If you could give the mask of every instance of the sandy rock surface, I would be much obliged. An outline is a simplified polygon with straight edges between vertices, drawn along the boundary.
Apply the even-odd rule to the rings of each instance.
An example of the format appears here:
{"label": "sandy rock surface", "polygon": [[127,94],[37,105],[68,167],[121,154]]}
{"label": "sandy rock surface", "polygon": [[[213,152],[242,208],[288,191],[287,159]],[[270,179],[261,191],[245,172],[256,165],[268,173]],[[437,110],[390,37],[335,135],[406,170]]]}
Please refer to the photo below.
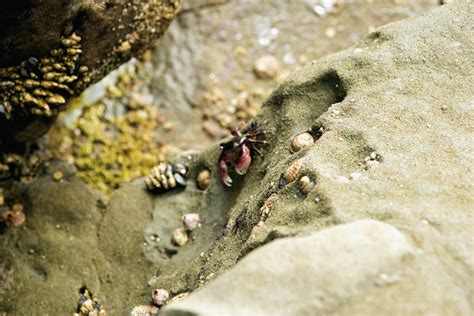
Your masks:
{"label": "sandy rock surface", "polygon": [[[268,219],[253,239],[248,239],[250,228],[242,230],[244,243],[240,256],[257,246],[273,239],[302,233],[367,217],[394,225],[404,235],[417,254],[411,261],[403,261],[399,270],[383,271],[386,257],[383,252],[375,252],[381,268],[374,266],[373,275],[379,275],[376,280],[358,270],[358,265],[349,266],[338,260],[340,253],[335,244],[322,268],[317,266],[311,279],[304,270],[292,270],[299,263],[318,255],[309,247],[298,254],[299,238],[274,243],[251,254],[229,272],[180,303],[167,307],[170,316],[196,312],[200,315],[213,315],[218,312],[237,315],[248,305],[262,311],[287,312],[301,307],[297,314],[314,314],[315,310],[338,314],[425,313],[463,315],[472,313],[473,255],[473,184],[473,96],[472,65],[465,62],[471,58],[473,28],[468,16],[473,12],[472,4],[460,4],[440,8],[425,16],[382,27],[370,34],[357,46],[319,61],[294,74],[273,93],[266,105],[261,119],[276,118],[272,123],[279,132],[271,141],[273,146],[266,158],[243,179],[243,187],[230,212],[230,224],[234,224],[241,215],[254,226],[257,222],[258,199],[274,189],[280,173],[298,158],[307,157],[308,161],[301,173],[315,180],[316,186],[306,197],[301,194],[296,183],[286,185],[272,205]],[[230,235],[213,248],[213,255],[202,271],[215,273],[235,256],[235,238]],[[306,130],[320,131],[324,132],[309,149],[290,154],[288,146],[293,136]],[[290,260],[284,272],[294,277],[266,279],[274,273],[274,265],[267,263],[272,249],[286,251],[289,257],[281,256],[281,260]],[[306,291],[317,288],[324,294],[324,288],[333,288],[332,297],[322,304],[316,295],[311,302],[304,301]],[[331,278],[320,288],[320,282],[334,266],[349,279]],[[373,260],[361,250],[346,260]],[[303,302],[285,305],[286,294],[297,300],[298,294]],[[350,292],[347,281],[367,285]],[[250,280],[268,280],[268,288]],[[327,228],[318,234],[328,236],[332,230]]]}
{"label": "sandy rock surface", "polygon": [[163,315],[180,315],[180,310],[205,315],[309,315],[329,311],[354,295],[359,295],[379,284],[397,282],[399,273],[407,266],[413,264],[413,260],[416,255],[416,249],[409,243],[404,235],[393,226],[372,220],[361,220],[348,224],[338,225],[304,237],[287,238],[275,241],[250,254],[240,261],[234,268],[188,299],[177,303],[169,307]]}
{"label": "sandy rock surface", "polygon": [[[357,46],[310,64],[296,72],[273,92],[256,119],[269,132],[263,158],[255,158],[245,178],[232,174],[235,182],[231,188],[224,187],[218,177],[219,143],[203,151],[184,154],[175,160],[189,165],[188,187],[158,195],[148,194],[142,180],[122,187],[106,202],[74,177],[63,164],[47,167],[43,176],[24,190],[26,224],[19,230],[6,229],[1,240],[2,280],[0,289],[2,312],[21,314],[71,313],[77,298],[77,288],[85,283],[94,290],[105,307],[112,315],[127,315],[135,306],[149,303],[152,289],[164,288],[173,296],[198,290],[183,300],[164,308],[165,315],[214,314],[218,311],[237,316],[236,308],[252,306],[261,311],[313,314],[317,310],[340,315],[361,314],[416,314],[467,315],[473,312],[474,226],[472,193],[474,189],[473,95],[474,87],[472,57],[474,32],[471,20],[473,4],[461,3],[441,7],[426,15],[381,27],[367,36]],[[181,247],[171,244],[171,232],[183,225],[182,216],[189,213],[198,213],[203,225],[191,232],[189,242]],[[279,186],[280,175],[299,158],[305,161],[296,178],[306,176],[315,184],[307,194],[302,194],[297,180]],[[303,132],[309,132],[315,138],[315,143],[292,154],[289,148],[292,139]],[[209,188],[198,189],[195,179],[204,168],[211,172]],[[59,168],[64,168],[64,181],[54,181],[51,176]],[[266,204],[268,217],[256,229]],[[284,263],[280,267],[268,263],[269,256]],[[273,289],[273,296],[269,297],[264,288]],[[272,203],[264,203],[275,193]],[[313,293],[309,301],[299,301]]]}

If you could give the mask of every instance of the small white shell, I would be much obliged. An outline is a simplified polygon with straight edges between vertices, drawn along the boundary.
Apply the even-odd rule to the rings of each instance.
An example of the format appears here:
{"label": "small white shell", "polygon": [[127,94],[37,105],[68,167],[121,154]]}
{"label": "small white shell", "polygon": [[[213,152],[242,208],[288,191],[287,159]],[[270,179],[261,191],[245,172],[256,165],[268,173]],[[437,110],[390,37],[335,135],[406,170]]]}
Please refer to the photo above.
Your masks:
{"label": "small white shell", "polygon": [[305,194],[306,195],[309,193],[314,186],[314,184],[310,179],[308,176],[303,176],[299,181],[299,185],[301,192]]}
{"label": "small white shell", "polygon": [[186,230],[183,228],[177,228],[172,232],[171,239],[172,243],[176,245],[177,246],[184,246],[188,241],[188,236]]}
{"label": "small white shell", "polygon": [[199,214],[195,213],[188,213],[190,214],[185,214],[182,219],[183,221],[184,226],[187,231],[192,231],[197,228],[201,227],[201,223],[200,219]]}
{"label": "small white shell", "polygon": [[168,301],[169,297],[169,293],[167,290],[163,289],[154,289],[152,293],[152,300],[153,304],[157,306],[161,306],[163,305]]}
{"label": "small white shell", "polygon": [[310,146],[314,144],[314,140],[313,136],[309,133],[308,132],[304,132],[294,137],[291,143],[290,150],[293,153]]}

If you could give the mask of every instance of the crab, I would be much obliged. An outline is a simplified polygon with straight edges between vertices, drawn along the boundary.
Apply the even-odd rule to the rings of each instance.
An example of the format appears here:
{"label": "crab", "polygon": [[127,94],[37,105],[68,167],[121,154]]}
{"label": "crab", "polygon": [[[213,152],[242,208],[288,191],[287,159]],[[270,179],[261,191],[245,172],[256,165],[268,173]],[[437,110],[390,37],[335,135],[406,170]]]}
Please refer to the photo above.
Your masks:
{"label": "crab", "polygon": [[261,129],[259,125],[254,122],[246,129],[242,131],[238,127],[232,131],[233,138],[231,140],[220,145],[222,150],[219,158],[220,176],[221,180],[225,186],[230,187],[232,186],[233,181],[230,175],[230,170],[234,170],[239,175],[245,175],[249,168],[255,155],[263,156],[259,147],[266,145],[268,142],[261,139],[267,132]]}

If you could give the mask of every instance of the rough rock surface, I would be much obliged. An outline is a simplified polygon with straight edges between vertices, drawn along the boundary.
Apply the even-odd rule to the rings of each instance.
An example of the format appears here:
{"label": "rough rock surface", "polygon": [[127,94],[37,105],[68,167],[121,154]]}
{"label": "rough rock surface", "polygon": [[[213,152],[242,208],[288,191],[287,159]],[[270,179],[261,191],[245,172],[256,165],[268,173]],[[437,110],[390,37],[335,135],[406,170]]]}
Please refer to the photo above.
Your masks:
{"label": "rough rock surface", "polygon": [[[299,243],[315,240],[314,248],[326,246],[335,232],[353,231],[354,236],[368,236],[367,227],[384,231],[385,238],[366,238],[369,243],[385,250],[371,253],[345,234],[337,234],[340,239],[323,259],[313,252],[310,257],[328,260],[320,267],[330,275],[345,275],[348,279],[330,278],[321,293],[332,300],[322,302],[318,299],[300,306],[302,314],[309,305],[328,314],[416,314],[469,315],[474,311],[473,273],[474,269],[473,198],[474,185],[473,98],[474,84],[472,58],[474,32],[471,20],[474,8],[469,2],[444,6],[424,16],[381,27],[353,48],[312,63],[294,74],[273,93],[256,120],[271,132],[266,139],[272,144],[265,149],[263,159],[255,158],[246,177],[234,176],[233,188],[225,188],[218,178],[217,162],[220,150],[217,144],[202,152],[184,155],[177,159],[190,165],[187,188],[155,196],[145,192],[143,181],[125,186],[115,192],[106,206],[86,187],[70,176],[58,183],[50,179],[52,170],[27,188],[25,195],[26,226],[20,229],[6,228],[1,238],[4,274],[14,277],[14,282],[1,279],[1,311],[19,314],[71,313],[75,302],[77,288],[84,283],[92,287],[111,314],[128,314],[134,305],[148,304],[152,288],[166,288],[172,296],[205,287],[177,305],[170,304],[166,313],[188,315],[199,307],[189,305],[195,295],[210,302],[218,299],[224,290],[214,291],[224,281],[207,282],[215,278],[227,278],[231,275],[251,275],[266,280],[266,261],[259,264],[259,270],[242,271],[240,267],[265,257],[266,252],[283,245],[294,256],[286,258],[304,266],[305,260],[297,255]],[[282,172],[302,156],[308,159],[298,175],[306,175],[316,183],[307,196],[301,193],[296,181],[281,188],[278,184]],[[192,232],[191,241],[179,248],[171,244],[170,233],[181,224],[182,214],[198,212],[203,226]],[[289,152],[289,144],[294,136],[307,130],[317,139],[312,146],[294,153]],[[225,292],[243,298],[261,285],[241,277]],[[260,230],[252,230],[261,218],[260,208],[273,191],[278,193]],[[193,180],[204,167],[211,171],[211,184],[205,191],[199,190]],[[223,297],[219,306],[231,316],[236,307]],[[261,300],[258,308],[273,310],[276,302]],[[275,239],[296,236],[261,249],[253,250]],[[300,289],[306,286],[294,278],[288,285]],[[70,231],[57,230],[56,225],[70,225]],[[400,245],[400,252],[389,252],[391,245]],[[369,221],[350,223],[360,219],[373,219],[387,224]],[[356,249],[369,254],[363,257],[353,254]],[[242,264],[224,275],[242,257]],[[315,282],[323,282],[323,276],[314,275]],[[198,309],[200,314],[212,314],[207,310]],[[363,262],[375,264],[372,271]]]}
{"label": "rough rock surface", "polygon": [[231,270],[188,299],[170,306],[163,315],[180,315],[179,310],[206,315],[229,315],[230,309],[232,315],[313,315],[329,311],[353,296],[362,294],[380,284],[387,279],[398,281],[396,277],[403,269],[412,264],[416,251],[403,234],[391,225],[371,220],[362,220],[348,224],[338,225],[304,237],[285,238],[271,243],[245,257]]}
{"label": "rough rock surface", "polygon": [[[474,188],[473,169],[473,84],[471,56],[474,30],[469,17],[473,12],[473,4],[461,3],[440,8],[425,16],[385,26],[368,35],[361,43],[351,49],[313,63],[295,74],[274,92],[258,120],[270,122],[267,127],[279,132],[269,140],[272,144],[263,161],[257,161],[239,187],[240,193],[230,209],[228,230],[232,230],[235,222],[247,224],[235,234],[230,233],[215,243],[209,252],[211,256],[199,271],[204,280],[224,270],[253,248],[277,238],[299,234],[330,225],[366,218],[371,218],[390,223],[404,233],[421,253],[400,275],[400,280],[389,286],[375,287],[355,294],[342,305],[334,306],[326,304],[327,311],[338,314],[423,313],[465,315],[473,312],[474,241],[472,234],[474,222],[472,210],[474,203],[471,192]],[[248,235],[259,218],[258,210],[268,193],[274,191],[280,174],[294,161],[304,156],[309,159],[300,174],[309,175],[317,184],[307,197],[301,194],[295,182],[284,187],[272,205],[268,219],[252,240]],[[312,131],[318,140],[309,149],[291,154],[287,148],[293,136],[306,130]],[[240,278],[240,282],[229,291],[251,296],[260,285]],[[206,293],[210,302],[221,297],[221,290],[213,291],[211,284]],[[155,282],[172,287],[177,283],[164,276]],[[266,274],[265,262],[259,262],[261,278]],[[234,314],[235,303],[226,305],[228,314]],[[333,278],[334,286],[345,286]],[[200,314],[207,315],[207,309],[199,309]],[[391,274],[382,279],[392,280]],[[295,256],[294,261],[305,259]],[[274,308],[271,301],[267,309]]]}
{"label": "rough rock surface", "polygon": [[[58,109],[49,102],[52,110],[48,115],[38,115],[33,102],[28,104],[20,98],[22,106],[13,98],[23,79],[28,76],[29,68],[36,68],[36,63],[30,59],[54,58],[52,50],[60,47],[61,40],[74,32],[81,37],[79,58],[75,63],[88,68],[86,82],[81,82],[75,86],[73,91],[65,96],[66,100],[78,94],[90,84],[99,80],[112,70],[133,56],[137,56],[152,44],[153,40],[161,36],[179,9],[180,0],[114,1],[78,1],[62,0],[60,1],[21,1],[15,4],[4,2],[0,5],[0,72],[0,132],[1,130],[0,143],[17,141],[22,142],[34,140],[45,133],[55,118],[58,111],[64,107]],[[44,86],[46,90],[51,91],[58,88],[51,88]],[[10,87],[11,83],[16,83],[15,89]],[[33,69],[32,72],[40,73],[39,69]],[[40,98],[39,94],[34,97]]]}

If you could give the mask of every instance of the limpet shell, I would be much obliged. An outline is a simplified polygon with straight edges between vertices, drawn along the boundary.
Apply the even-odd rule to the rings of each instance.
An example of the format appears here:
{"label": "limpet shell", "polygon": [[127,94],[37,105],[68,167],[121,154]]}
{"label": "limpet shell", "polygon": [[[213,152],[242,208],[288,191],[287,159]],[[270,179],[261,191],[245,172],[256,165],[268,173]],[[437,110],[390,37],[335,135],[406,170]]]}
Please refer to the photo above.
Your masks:
{"label": "limpet shell", "polygon": [[291,143],[290,150],[293,153],[310,146],[314,144],[314,140],[313,136],[309,133],[308,132],[304,132],[294,137]]}
{"label": "limpet shell", "polygon": [[200,190],[204,190],[208,188],[210,184],[211,178],[211,173],[209,170],[205,169],[198,174],[196,181],[197,182],[197,186]]}
{"label": "limpet shell", "polygon": [[306,195],[309,193],[314,186],[314,184],[310,179],[308,176],[303,176],[299,181],[299,185],[301,192],[305,194]]}
{"label": "limpet shell", "polygon": [[185,228],[177,228],[172,232],[171,239],[172,243],[177,246],[184,246],[188,241],[188,236],[186,231]]}

